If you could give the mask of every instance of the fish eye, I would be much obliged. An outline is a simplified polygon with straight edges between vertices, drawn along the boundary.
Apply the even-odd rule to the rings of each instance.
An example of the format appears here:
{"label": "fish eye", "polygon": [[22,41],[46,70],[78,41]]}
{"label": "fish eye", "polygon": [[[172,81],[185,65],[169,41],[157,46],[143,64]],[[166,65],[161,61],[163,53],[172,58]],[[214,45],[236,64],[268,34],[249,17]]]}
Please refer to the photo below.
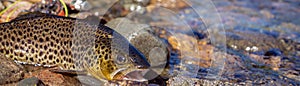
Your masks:
{"label": "fish eye", "polygon": [[119,64],[123,64],[127,62],[127,59],[122,55],[117,55],[116,61],[117,60],[116,62]]}

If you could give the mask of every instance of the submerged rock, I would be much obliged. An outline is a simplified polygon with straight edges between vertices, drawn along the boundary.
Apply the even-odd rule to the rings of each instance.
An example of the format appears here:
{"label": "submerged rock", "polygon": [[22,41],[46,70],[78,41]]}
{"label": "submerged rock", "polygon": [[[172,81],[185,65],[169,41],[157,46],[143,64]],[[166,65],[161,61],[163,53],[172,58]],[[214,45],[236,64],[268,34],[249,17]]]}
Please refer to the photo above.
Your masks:
{"label": "submerged rock", "polygon": [[295,55],[297,48],[296,46],[298,45],[297,43],[287,39],[278,39],[272,36],[265,34],[257,32],[250,31],[234,30],[227,30],[226,33],[227,46],[232,49],[238,50],[240,51],[253,52],[260,55],[274,55],[276,56],[281,55],[281,52],[284,54],[282,55],[291,56]]}
{"label": "submerged rock", "polygon": [[192,78],[188,78],[181,76],[176,76],[178,77],[173,77],[171,78],[167,81],[168,85],[166,86],[238,86],[238,84],[231,83],[226,81],[216,80],[202,79]]}

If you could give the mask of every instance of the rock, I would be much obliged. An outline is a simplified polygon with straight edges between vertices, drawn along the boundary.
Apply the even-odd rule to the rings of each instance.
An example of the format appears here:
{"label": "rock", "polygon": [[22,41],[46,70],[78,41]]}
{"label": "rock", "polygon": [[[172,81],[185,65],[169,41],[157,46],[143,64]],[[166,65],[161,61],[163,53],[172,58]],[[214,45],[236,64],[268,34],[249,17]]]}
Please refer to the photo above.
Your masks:
{"label": "rock", "polygon": [[106,24],[108,26],[112,28],[128,39],[130,42],[132,44],[146,56],[148,60],[151,65],[151,69],[155,71],[158,74],[154,75],[150,76],[152,77],[147,77],[148,79],[152,79],[159,75],[156,75],[161,73],[165,67],[167,62],[167,57],[169,53],[167,48],[165,44],[158,38],[151,34],[152,30],[151,29],[148,25],[142,24],[137,24],[133,22],[128,19],[124,18],[119,18],[112,20]]}
{"label": "rock", "polygon": [[293,70],[288,70],[286,71],[285,71],[283,75],[289,78],[294,79],[300,81],[300,76],[298,75],[300,75],[299,71]]}
{"label": "rock", "polygon": [[281,64],[281,57],[277,56],[261,56],[252,54],[251,53],[249,57],[255,61],[256,61],[263,64],[263,65],[267,65],[266,66],[262,68],[268,69],[271,69],[275,71],[279,70],[279,68]]}
{"label": "rock", "polygon": [[278,56],[282,55],[281,51],[277,49],[272,49],[268,51],[263,55],[266,56]]}
{"label": "rock", "polygon": [[185,0],[150,0],[150,3],[148,11],[149,11],[153,10],[151,8],[154,6],[160,6],[171,9],[181,9],[188,6],[188,5]]}
{"label": "rock", "polygon": [[144,13],[146,10],[145,6],[148,5],[149,1],[150,0],[122,0],[124,1],[120,1],[120,2],[125,9],[132,12]]}
{"label": "rock", "polygon": [[149,86],[147,85],[148,83],[146,82],[140,82],[125,80],[117,80],[105,81],[101,81],[93,77],[84,75],[80,75],[76,77],[80,80],[80,81],[83,86]]}
{"label": "rock", "polygon": [[173,50],[180,50],[178,41],[176,39],[174,36],[170,36],[172,37],[168,37],[167,39],[171,46]]}
{"label": "rock", "polygon": [[66,85],[70,86],[70,85],[74,86],[78,86],[81,85],[79,81],[76,78],[69,76],[57,73],[51,72],[49,69],[49,68],[41,70],[37,70],[35,71],[30,73],[26,73],[24,77],[25,78],[37,77],[39,79],[46,85]]}
{"label": "rock", "polygon": [[206,40],[199,40],[194,37],[184,34],[180,33],[176,33],[176,35],[168,36],[167,39],[171,46],[173,50],[180,54],[179,58],[183,61],[180,62],[183,64],[188,64],[186,63],[197,65],[201,67],[203,67],[207,68],[211,66],[211,62],[214,57],[213,56],[214,53],[213,52],[214,47],[212,45],[208,45]]}
{"label": "rock", "polygon": [[176,76],[178,77],[173,77],[171,78],[167,81],[168,85],[166,86],[234,86],[232,85],[236,86],[239,84],[236,84],[224,81],[218,80],[214,80],[202,79],[192,78],[188,78],[181,76]]}
{"label": "rock", "polygon": [[[288,56],[293,56],[297,49],[297,47],[294,47],[298,44],[297,43],[291,40],[285,39],[278,39],[272,36],[272,35],[261,33],[257,31],[244,30],[240,29],[242,30],[227,30],[226,33],[227,46],[232,49],[236,49],[235,50],[247,52],[254,53],[261,55],[262,55],[271,50],[273,50],[282,51],[282,55]],[[281,55],[281,53],[280,51],[278,55]],[[266,55],[268,55],[267,53]],[[278,49],[280,50],[277,50]]]}
{"label": "rock", "polygon": [[119,80],[115,81],[109,81],[109,82],[104,84],[103,86],[148,86],[147,83],[148,82],[139,82],[124,80]]}
{"label": "rock", "polygon": [[[154,32],[155,30],[155,35],[161,38],[161,39],[165,39],[169,45],[171,52],[178,53],[179,55],[178,59],[179,58],[181,59],[185,59],[189,62],[186,63],[190,63],[203,67],[209,67],[211,63],[211,59],[213,58],[213,53],[214,47],[208,43],[209,41],[205,38],[200,40],[198,37],[200,35],[204,35],[200,33],[196,33],[199,35],[195,37],[195,33],[190,33],[193,31],[184,31],[181,33],[173,33],[166,30],[168,29],[158,28],[160,27],[155,27]],[[193,59],[188,59],[185,57],[189,57]],[[181,28],[180,30],[182,30]],[[184,33],[185,32],[187,33]]]}
{"label": "rock", "polygon": [[105,82],[101,81],[91,76],[83,75],[79,75],[75,77],[80,81],[82,85],[87,86],[94,86],[98,85],[99,86],[99,85],[102,86],[107,82]]}
{"label": "rock", "polygon": [[0,85],[5,84],[7,84],[19,81],[24,78],[23,77],[23,76],[25,72],[24,68],[20,65],[17,64],[13,61],[2,55],[0,55],[0,69],[1,67],[0,72]]}
{"label": "rock", "polygon": [[18,82],[18,86],[45,86],[42,81],[41,82],[38,78],[34,77],[30,77],[32,78],[28,78],[21,80],[22,81]]}

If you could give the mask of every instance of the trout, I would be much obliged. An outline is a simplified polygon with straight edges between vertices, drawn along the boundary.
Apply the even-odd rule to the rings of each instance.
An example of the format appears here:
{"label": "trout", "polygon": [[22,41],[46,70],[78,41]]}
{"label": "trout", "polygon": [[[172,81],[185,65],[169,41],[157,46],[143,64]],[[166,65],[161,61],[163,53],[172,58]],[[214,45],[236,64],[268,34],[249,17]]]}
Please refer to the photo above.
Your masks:
{"label": "trout", "polygon": [[49,14],[35,13],[28,13],[17,18],[9,22],[3,23],[0,24],[0,53],[4,55],[5,57],[13,60],[18,63],[26,64],[30,64],[38,66],[51,67],[55,66],[59,68],[59,70],[66,71],[85,71],[89,75],[101,80],[115,80],[114,76],[123,76],[135,70],[145,69],[151,66],[147,61],[145,56],[138,50],[134,46],[130,44],[128,40],[117,32],[112,29],[101,24],[98,25],[92,24],[87,21],[83,19],[78,19],[74,18],[57,16]]}

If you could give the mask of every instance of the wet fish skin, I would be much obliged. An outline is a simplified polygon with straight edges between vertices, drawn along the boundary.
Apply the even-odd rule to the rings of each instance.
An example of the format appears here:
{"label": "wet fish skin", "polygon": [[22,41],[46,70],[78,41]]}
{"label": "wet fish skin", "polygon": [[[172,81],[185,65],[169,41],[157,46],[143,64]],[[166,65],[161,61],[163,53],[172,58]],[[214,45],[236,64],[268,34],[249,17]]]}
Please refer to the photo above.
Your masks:
{"label": "wet fish skin", "polygon": [[136,69],[141,69],[148,68],[150,65],[146,60],[144,55],[127,41],[124,37],[115,31],[103,25],[92,25],[87,21],[73,18],[56,16],[55,15],[36,13],[29,13],[9,22],[3,23],[0,24],[0,53],[13,60],[19,63],[27,64],[31,64],[41,66],[56,66],[63,70],[70,70],[87,71],[91,75],[99,79],[112,80],[116,74],[127,74],[122,72],[124,71],[122,70],[133,71]]}

